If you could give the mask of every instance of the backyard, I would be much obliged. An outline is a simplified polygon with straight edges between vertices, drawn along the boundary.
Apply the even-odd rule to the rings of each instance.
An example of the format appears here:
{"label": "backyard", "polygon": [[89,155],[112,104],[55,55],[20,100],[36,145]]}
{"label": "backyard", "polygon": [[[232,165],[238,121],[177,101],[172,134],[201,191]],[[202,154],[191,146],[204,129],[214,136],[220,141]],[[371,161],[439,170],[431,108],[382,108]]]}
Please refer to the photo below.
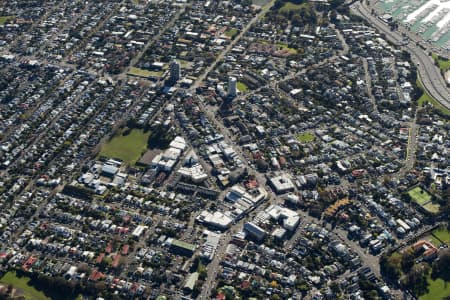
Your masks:
{"label": "backyard", "polygon": [[237,84],[237,89],[242,93],[244,93],[248,91],[248,87],[245,83],[238,81]]}
{"label": "backyard", "polygon": [[4,25],[7,21],[15,17],[13,16],[0,16],[0,25]]}
{"label": "backyard", "polygon": [[233,39],[238,33],[238,29],[234,28],[230,28],[229,30],[225,31],[224,35],[225,34],[228,37]]}
{"label": "backyard", "polygon": [[299,52],[294,48],[290,48],[287,44],[283,43],[278,43],[276,44],[279,48],[279,50],[286,50],[291,54],[296,54]]}
{"label": "backyard", "polygon": [[314,141],[315,138],[313,134],[309,133],[302,133],[297,136],[297,140],[304,143],[309,143],[313,141]]}

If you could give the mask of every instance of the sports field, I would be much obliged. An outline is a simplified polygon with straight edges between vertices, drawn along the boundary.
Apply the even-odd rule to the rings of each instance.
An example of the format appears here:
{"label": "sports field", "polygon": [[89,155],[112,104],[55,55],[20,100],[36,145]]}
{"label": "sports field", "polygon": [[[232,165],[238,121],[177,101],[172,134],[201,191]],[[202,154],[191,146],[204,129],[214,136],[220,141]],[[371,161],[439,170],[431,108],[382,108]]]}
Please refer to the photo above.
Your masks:
{"label": "sports field", "polygon": [[427,204],[422,205],[424,209],[430,212],[431,213],[436,214],[438,213],[440,209],[440,205],[436,203],[431,202],[425,203]]}
{"label": "sports field", "polygon": [[129,134],[125,135],[121,132],[116,135],[109,141],[103,145],[99,155],[110,158],[116,158],[121,160],[128,164],[134,165],[138,161],[142,154],[147,148],[147,142],[151,132],[144,132],[143,130],[133,129]]}
{"label": "sports field", "polygon": [[426,190],[424,190],[420,187],[416,187],[408,191],[408,193],[412,200],[421,206],[427,211],[433,214],[434,214],[438,213],[440,209],[440,205],[437,203],[433,201],[431,201],[432,197]]}
{"label": "sports field", "polygon": [[433,231],[432,234],[434,236],[439,240],[447,244],[448,245],[450,245],[450,231],[448,231],[444,226]]}
{"label": "sports field", "polygon": [[430,201],[431,200],[431,196],[428,192],[424,190],[420,187],[416,187],[409,191],[408,192],[408,193],[412,199],[414,201],[420,205],[422,205]]}

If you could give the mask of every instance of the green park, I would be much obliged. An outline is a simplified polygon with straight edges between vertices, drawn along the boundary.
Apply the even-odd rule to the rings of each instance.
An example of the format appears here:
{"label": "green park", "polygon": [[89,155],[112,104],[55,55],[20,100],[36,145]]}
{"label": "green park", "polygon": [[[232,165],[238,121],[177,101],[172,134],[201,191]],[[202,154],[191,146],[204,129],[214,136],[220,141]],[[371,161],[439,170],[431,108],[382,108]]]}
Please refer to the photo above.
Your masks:
{"label": "green park", "polygon": [[0,280],[0,284],[11,285],[15,291],[15,298],[20,296],[28,300],[48,300],[52,298],[47,297],[43,292],[38,290],[30,284],[30,278],[24,276],[20,277],[14,272],[10,271],[5,274]]}
{"label": "green park", "polygon": [[150,131],[145,132],[141,129],[135,129],[131,130],[124,130],[120,131],[110,140],[102,146],[99,156],[103,157],[119,159],[128,164],[133,165],[138,161],[142,154],[147,148],[147,142],[150,135]]}

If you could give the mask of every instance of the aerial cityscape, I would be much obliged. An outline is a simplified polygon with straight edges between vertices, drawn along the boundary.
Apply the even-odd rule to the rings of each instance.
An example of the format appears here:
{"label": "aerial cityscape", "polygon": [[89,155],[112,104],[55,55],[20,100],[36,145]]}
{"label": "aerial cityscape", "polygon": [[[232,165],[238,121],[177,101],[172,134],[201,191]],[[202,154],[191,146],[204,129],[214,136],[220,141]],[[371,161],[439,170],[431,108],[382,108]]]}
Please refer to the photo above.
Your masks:
{"label": "aerial cityscape", "polygon": [[50,300],[155,299],[159,300],[302,299],[395,299],[450,300],[450,47],[450,0],[8,0],[0,5],[0,299]]}

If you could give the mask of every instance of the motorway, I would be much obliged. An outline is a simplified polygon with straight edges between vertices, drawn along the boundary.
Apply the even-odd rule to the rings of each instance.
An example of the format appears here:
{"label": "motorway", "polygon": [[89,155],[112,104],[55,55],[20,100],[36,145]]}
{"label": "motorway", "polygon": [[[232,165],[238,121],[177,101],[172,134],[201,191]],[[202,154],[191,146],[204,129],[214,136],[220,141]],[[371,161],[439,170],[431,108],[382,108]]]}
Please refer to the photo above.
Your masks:
{"label": "motorway", "polygon": [[[396,31],[391,31],[390,27],[376,16],[371,14],[371,7],[369,7],[363,2],[357,2],[351,5],[350,8],[352,12],[364,18],[372,25],[377,28],[380,32],[384,33],[387,39],[394,44],[398,46],[403,46],[402,48],[410,53],[413,61],[417,66],[418,75],[426,91],[443,106],[448,109],[450,109],[450,91],[447,87],[443,77],[440,72],[439,68],[436,67],[432,58],[418,46],[415,44],[420,41],[406,30]],[[404,38],[401,34],[406,34],[410,41],[408,44],[404,44]]]}

